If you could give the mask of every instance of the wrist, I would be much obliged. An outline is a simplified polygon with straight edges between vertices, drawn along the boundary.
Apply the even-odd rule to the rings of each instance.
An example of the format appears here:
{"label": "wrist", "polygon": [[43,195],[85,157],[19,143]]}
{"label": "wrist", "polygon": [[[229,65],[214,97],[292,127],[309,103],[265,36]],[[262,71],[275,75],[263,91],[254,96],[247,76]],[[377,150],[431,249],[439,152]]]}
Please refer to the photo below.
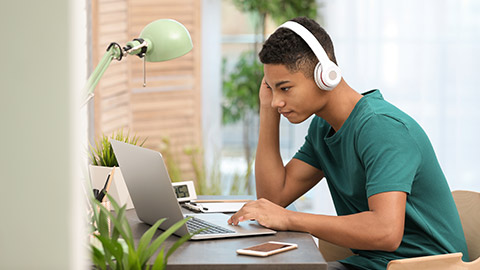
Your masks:
{"label": "wrist", "polygon": [[288,212],[285,214],[286,220],[286,226],[288,231],[303,231],[301,230],[300,230],[297,223],[298,221],[301,217],[298,216],[299,212],[289,210],[285,209]]}
{"label": "wrist", "polygon": [[287,220],[286,221],[287,227],[289,231],[305,232],[313,235],[313,231],[311,227],[308,225],[308,221],[310,218],[311,214],[294,211],[288,210],[286,210],[290,212],[285,215]]}
{"label": "wrist", "polygon": [[279,114],[277,109],[272,107],[269,105],[262,105],[261,103],[260,108],[260,115],[271,116],[276,116],[280,117],[280,114]]}
{"label": "wrist", "polygon": [[260,102],[260,109],[271,110],[275,110],[275,108],[271,106],[271,103],[264,103]]}

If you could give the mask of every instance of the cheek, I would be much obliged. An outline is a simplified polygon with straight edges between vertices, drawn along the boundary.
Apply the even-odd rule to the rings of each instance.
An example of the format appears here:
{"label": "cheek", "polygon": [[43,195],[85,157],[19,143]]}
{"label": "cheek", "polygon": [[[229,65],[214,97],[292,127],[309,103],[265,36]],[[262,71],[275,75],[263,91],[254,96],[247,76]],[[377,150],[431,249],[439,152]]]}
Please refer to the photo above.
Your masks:
{"label": "cheek", "polygon": [[295,92],[295,97],[294,99],[297,105],[301,107],[299,108],[306,108],[310,107],[312,103],[317,97],[314,92],[309,89],[304,88],[296,93]]}

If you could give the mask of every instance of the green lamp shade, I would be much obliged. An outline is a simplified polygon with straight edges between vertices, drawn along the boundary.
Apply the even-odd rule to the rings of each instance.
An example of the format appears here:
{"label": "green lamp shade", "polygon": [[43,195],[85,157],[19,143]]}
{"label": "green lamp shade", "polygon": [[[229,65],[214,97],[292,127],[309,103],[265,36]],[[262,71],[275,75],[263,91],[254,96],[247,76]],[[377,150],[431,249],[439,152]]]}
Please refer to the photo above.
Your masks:
{"label": "green lamp shade", "polygon": [[189,52],[193,47],[192,41],[188,30],[180,23],[171,19],[160,19],[149,24],[144,28],[140,34],[140,38],[141,38],[147,41],[148,45],[147,51],[145,55],[145,60],[149,62],[157,62],[164,61],[179,57]]}

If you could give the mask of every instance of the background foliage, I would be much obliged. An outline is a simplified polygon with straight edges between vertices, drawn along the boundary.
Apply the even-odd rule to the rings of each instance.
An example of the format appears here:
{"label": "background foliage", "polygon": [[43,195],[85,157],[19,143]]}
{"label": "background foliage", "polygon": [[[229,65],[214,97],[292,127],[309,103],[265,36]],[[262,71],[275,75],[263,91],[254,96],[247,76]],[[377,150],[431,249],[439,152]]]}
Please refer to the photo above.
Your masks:
{"label": "background foliage", "polygon": [[[253,127],[256,123],[255,119],[258,115],[259,103],[258,93],[263,75],[263,66],[259,61],[257,55],[260,49],[260,45],[264,42],[266,34],[266,21],[270,17],[277,25],[295,17],[301,16],[305,16],[316,19],[318,6],[315,0],[273,0],[269,1],[257,0],[232,0],[236,7],[241,11],[250,15],[254,30],[254,38],[253,49],[242,53],[231,71],[226,69],[227,64],[225,59],[223,60],[222,75],[223,94],[222,109],[222,120],[223,124],[231,124],[242,121],[242,137],[245,161],[247,165],[247,171],[244,178],[246,192],[253,195],[252,178],[252,171],[254,156],[252,141],[256,139],[257,134],[253,134]],[[239,181],[241,177],[236,176],[234,181]],[[237,187],[243,186],[235,183]]]}

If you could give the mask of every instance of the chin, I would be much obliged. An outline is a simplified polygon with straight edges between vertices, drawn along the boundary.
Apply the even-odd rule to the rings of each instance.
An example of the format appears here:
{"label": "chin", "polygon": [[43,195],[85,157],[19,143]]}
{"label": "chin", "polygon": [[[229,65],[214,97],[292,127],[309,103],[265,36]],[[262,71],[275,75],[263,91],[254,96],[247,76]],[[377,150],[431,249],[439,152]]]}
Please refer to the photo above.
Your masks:
{"label": "chin", "polygon": [[308,118],[297,118],[291,117],[293,118],[287,118],[288,121],[293,124],[299,124],[305,121]]}

